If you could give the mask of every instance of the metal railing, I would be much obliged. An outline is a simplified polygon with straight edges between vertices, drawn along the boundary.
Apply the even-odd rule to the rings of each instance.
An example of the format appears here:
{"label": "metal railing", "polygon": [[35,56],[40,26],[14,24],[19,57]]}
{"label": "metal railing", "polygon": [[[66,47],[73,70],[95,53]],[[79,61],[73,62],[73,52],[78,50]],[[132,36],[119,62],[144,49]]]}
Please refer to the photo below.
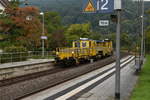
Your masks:
{"label": "metal railing", "polygon": [[8,53],[0,53],[0,64],[5,63],[15,62],[26,61],[30,59],[53,59],[55,56],[55,52],[51,51],[45,51],[44,53],[44,57],[42,57],[42,52],[40,51],[29,51],[27,52],[22,52]]}

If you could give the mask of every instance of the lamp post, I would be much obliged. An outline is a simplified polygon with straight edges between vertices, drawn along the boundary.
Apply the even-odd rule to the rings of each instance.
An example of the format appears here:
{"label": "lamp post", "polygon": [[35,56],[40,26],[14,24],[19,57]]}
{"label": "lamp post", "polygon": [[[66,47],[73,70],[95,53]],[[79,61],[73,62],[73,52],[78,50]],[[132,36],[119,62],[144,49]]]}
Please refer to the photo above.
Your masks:
{"label": "lamp post", "polygon": [[141,33],[142,37],[141,42],[141,56],[140,59],[141,57],[140,65],[141,63],[140,67],[140,71],[143,63],[144,55],[144,0],[141,0],[141,10],[142,8],[141,17]]}
{"label": "lamp post", "polygon": [[42,57],[44,57],[44,48],[45,50],[44,46],[45,42],[44,44],[44,38],[43,38],[45,34],[44,31],[44,13],[42,12],[39,14],[42,15],[42,19],[43,23],[42,28],[42,37],[41,35],[42,43]]}

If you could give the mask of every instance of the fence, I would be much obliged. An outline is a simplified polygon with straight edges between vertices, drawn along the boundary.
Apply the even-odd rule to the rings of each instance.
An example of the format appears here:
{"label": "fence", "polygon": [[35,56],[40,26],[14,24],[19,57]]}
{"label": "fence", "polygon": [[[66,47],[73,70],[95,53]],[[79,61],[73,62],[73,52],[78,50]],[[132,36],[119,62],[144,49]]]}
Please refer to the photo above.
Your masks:
{"label": "fence", "polygon": [[53,59],[55,57],[55,53],[52,51],[45,51],[44,54],[44,58],[42,55],[42,51],[30,51],[26,52],[22,52],[10,53],[0,53],[0,64],[5,63],[14,62],[25,61],[31,59]]}

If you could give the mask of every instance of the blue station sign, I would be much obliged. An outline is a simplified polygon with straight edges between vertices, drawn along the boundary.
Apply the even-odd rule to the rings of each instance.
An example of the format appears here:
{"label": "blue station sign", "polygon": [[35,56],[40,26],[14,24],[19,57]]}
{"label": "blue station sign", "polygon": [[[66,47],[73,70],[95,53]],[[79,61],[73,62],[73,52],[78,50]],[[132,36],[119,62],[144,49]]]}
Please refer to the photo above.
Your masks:
{"label": "blue station sign", "polygon": [[83,12],[86,13],[112,13],[114,10],[114,0],[83,0]]}

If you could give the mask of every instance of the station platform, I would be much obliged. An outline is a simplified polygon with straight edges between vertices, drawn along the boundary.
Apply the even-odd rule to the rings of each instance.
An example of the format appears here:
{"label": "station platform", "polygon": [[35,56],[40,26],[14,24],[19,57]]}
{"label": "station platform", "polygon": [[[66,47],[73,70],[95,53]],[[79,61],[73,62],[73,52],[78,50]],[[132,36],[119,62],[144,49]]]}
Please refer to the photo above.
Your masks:
{"label": "station platform", "polygon": [[[115,73],[114,75],[115,68],[112,67],[115,66],[115,62],[104,67],[86,74],[71,80],[53,87],[35,94],[28,97],[21,99],[24,100],[114,100],[115,88]],[[134,87],[138,79],[138,77],[134,74],[135,70],[135,61],[133,56],[129,56],[124,58],[120,61],[126,61],[121,64],[121,66],[125,66],[121,68],[121,100],[128,100],[128,99],[130,96],[130,94]],[[105,71],[108,70],[110,71]],[[127,62],[129,63],[126,63]],[[112,70],[109,70],[110,69]]]}
{"label": "station platform", "polygon": [[31,59],[27,61],[18,62],[14,62],[10,63],[0,64],[0,80],[3,80],[16,77],[29,74],[38,72],[52,69],[53,67],[53,63],[51,63],[55,60],[53,59]]}
{"label": "station platform", "polygon": [[17,62],[13,62],[9,63],[0,64],[0,69],[8,68],[21,66],[28,65],[41,63],[50,62],[54,61],[54,59],[30,59],[26,61]]}

